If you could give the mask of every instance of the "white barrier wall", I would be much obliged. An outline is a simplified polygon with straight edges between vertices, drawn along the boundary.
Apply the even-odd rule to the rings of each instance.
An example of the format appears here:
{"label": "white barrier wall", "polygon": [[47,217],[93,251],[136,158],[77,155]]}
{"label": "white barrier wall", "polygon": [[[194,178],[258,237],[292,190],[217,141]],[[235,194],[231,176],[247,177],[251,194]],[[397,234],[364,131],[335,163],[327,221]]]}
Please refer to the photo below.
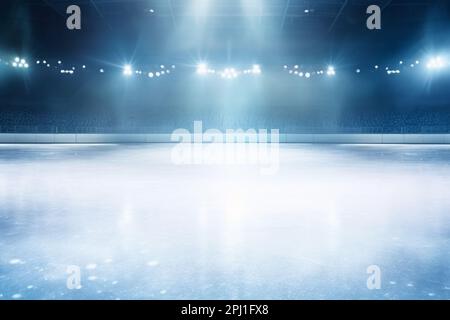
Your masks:
{"label": "white barrier wall", "polygon": [[[279,139],[281,143],[318,143],[341,144],[450,144],[450,134],[280,134]],[[47,143],[52,144],[75,144],[120,143],[174,143],[171,140],[171,134],[0,134],[0,143],[7,144],[43,144]]]}

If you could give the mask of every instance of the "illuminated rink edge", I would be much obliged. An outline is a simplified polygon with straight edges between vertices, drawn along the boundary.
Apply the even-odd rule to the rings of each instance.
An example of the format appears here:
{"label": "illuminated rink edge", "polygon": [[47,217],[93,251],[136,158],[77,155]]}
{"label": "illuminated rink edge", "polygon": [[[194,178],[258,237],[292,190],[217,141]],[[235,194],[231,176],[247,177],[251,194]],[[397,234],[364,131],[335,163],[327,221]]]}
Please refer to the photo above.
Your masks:
{"label": "illuminated rink edge", "polygon": [[[172,141],[172,133],[150,134],[56,134],[50,133],[46,134],[22,133],[0,133],[0,144],[37,144],[41,143],[46,144],[78,144],[117,143],[177,143],[177,141]],[[291,134],[279,133],[279,143],[327,143],[350,144],[450,144],[450,134]],[[236,140],[241,141],[248,142],[249,138],[248,134],[243,134]]]}

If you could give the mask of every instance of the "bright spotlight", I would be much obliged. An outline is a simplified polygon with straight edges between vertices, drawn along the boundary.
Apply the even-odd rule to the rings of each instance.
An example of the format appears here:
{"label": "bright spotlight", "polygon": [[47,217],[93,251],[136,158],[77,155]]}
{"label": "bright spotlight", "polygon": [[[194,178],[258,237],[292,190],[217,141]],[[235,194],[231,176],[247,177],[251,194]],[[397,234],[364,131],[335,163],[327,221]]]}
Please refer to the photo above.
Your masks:
{"label": "bright spotlight", "polygon": [[443,68],[446,67],[447,63],[446,62],[443,58],[438,56],[439,57],[434,57],[429,60],[427,64],[427,68],[433,70],[438,70]]}
{"label": "bright spotlight", "polygon": [[206,75],[208,72],[208,65],[205,63],[201,63],[197,65],[197,73],[200,75]]}
{"label": "bright spotlight", "polygon": [[149,74],[148,72],[148,77],[153,78],[154,76],[154,75],[151,71]]}
{"label": "bright spotlight", "polygon": [[261,67],[258,65],[253,65],[252,69],[252,73],[257,75],[261,74]]}
{"label": "bright spotlight", "polygon": [[123,74],[126,76],[131,76],[133,73],[132,67],[129,65],[125,65],[123,68]]}
{"label": "bright spotlight", "polygon": [[233,79],[238,77],[239,73],[235,68],[227,68],[222,72],[221,76],[224,78],[229,79]]}
{"label": "bright spotlight", "polygon": [[308,78],[310,78],[311,75],[308,71],[306,74],[305,72],[305,77]]}
{"label": "bright spotlight", "polygon": [[336,74],[335,69],[333,66],[329,66],[327,70],[327,75],[330,76],[334,76]]}
{"label": "bright spotlight", "polygon": [[26,59],[21,58],[19,57],[15,57],[11,64],[15,68],[28,68],[29,66],[26,60]]}

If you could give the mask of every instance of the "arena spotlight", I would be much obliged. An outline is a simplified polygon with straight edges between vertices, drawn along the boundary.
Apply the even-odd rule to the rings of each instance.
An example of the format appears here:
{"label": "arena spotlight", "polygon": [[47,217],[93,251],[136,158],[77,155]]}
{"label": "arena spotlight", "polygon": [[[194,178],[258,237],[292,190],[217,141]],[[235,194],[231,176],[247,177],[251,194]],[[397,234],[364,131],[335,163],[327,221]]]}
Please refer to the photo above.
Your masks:
{"label": "arena spotlight", "polygon": [[155,75],[151,72],[149,72],[148,75],[149,78],[153,78],[154,76]]}
{"label": "arena spotlight", "polygon": [[439,70],[444,68],[447,64],[444,58],[438,56],[430,59],[429,60],[427,64],[427,68],[431,70]]}
{"label": "arena spotlight", "polygon": [[333,66],[329,66],[327,70],[327,75],[330,76],[334,76],[336,75],[335,68]]}
{"label": "arena spotlight", "polygon": [[239,73],[235,68],[231,67],[230,68],[226,68],[221,74],[221,77],[227,79],[234,79],[238,77]]}
{"label": "arena spotlight", "polygon": [[262,74],[260,73],[262,72],[261,69],[260,65],[255,64],[255,65],[252,66],[252,73],[256,75]]}
{"label": "arena spotlight", "polygon": [[205,63],[201,63],[197,65],[197,74],[202,75],[206,75],[208,72],[208,65]]}
{"label": "arena spotlight", "polygon": [[127,76],[128,77],[132,75],[133,73],[132,67],[129,65],[125,65],[123,68],[123,75]]}
{"label": "arena spotlight", "polygon": [[13,61],[12,62],[12,66],[15,68],[25,68],[25,69],[29,68],[29,65],[27,61],[23,58],[15,57]]}

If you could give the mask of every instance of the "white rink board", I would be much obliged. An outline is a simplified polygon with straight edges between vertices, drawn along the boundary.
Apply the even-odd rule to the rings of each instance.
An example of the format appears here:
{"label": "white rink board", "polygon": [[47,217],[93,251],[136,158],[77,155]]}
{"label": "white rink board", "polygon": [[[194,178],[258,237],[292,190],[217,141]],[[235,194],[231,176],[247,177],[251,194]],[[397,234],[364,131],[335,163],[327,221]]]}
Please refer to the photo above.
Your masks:
{"label": "white rink board", "polygon": [[[280,143],[309,143],[342,144],[450,144],[450,134],[280,134],[279,139]],[[0,143],[9,144],[70,144],[137,143],[175,143],[171,139],[171,134],[14,134],[4,133],[0,135]]]}

